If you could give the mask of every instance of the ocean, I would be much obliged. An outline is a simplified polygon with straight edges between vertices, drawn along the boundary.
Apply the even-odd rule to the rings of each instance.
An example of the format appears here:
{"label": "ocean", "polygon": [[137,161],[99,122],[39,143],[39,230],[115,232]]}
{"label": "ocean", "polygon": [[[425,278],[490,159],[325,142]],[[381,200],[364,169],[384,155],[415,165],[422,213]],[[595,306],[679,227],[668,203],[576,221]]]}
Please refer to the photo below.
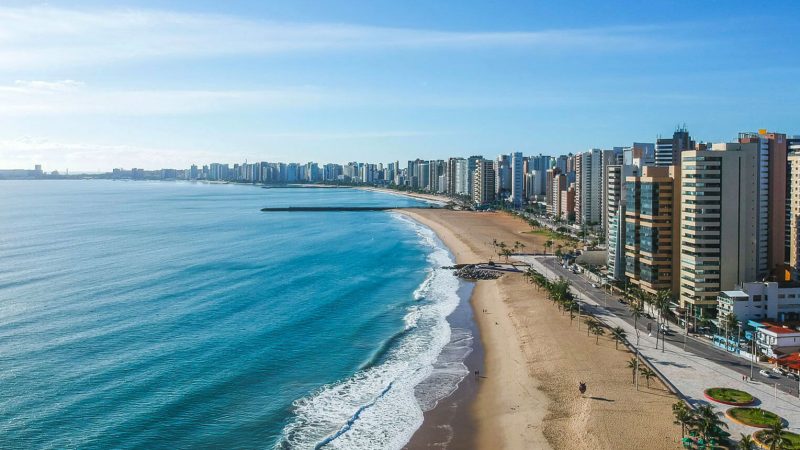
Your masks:
{"label": "ocean", "polygon": [[262,189],[257,186],[179,182],[71,181],[0,181],[0,444],[4,448],[173,448],[350,449],[401,448],[421,424],[423,413],[452,392],[468,371],[463,363],[473,341],[469,330],[450,326],[446,318],[463,301],[458,294],[461,282],[443,267],[454,260],[432,231],[394,212],[259,212],[266,206],[422,206],[416,199],[353,189]]}

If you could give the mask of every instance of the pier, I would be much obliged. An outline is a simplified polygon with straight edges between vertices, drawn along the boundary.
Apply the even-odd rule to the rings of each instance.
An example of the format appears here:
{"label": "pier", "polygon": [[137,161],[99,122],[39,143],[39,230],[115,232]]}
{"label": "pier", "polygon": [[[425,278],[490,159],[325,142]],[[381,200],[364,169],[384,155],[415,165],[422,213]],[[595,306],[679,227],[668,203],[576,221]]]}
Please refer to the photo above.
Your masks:
{"label": "pier", "polygon": [[441,207],[432,205],[427,207],[420,207],[384,206],[386,207],[378,206],[343,206],[321,207],[316,206],[302,207],[266,207],[261,209],[262,212],[354,212],[377,211],[383,211],[403,209],[436,209]]}

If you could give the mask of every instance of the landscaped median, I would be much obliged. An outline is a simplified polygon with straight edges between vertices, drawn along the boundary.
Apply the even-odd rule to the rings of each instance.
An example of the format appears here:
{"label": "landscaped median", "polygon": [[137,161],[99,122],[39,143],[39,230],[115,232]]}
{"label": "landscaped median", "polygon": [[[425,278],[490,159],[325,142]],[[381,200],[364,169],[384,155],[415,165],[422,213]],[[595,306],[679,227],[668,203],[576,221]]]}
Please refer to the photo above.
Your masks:
{"label": "landscaped median", "polygon": [[710,400],[720,403],[733,406],[744,406],[752,404],[756,399],[751,394],[737,389],[716,387],[707,389],[704,392],[705,397]]}
{"label": "landscaped median", "polygon": [[[784,445],[780,448],[787,450],[800,450],[800,435],[787,431],[785,431],[780,434],[784,441]],[[770,445],[764,442],[766,436],[764,436],[767,430],[762,430],[753,434],[753,439],[760,448],[767,449],[771,448]]]}
{"label": "landscaped median", "polygon": [[758,408],[737,407],[731,408],[725,412],[726,417],[739,424],[759,428],[767,428],[777,423],[782,423],[783,419],[775,413]]}

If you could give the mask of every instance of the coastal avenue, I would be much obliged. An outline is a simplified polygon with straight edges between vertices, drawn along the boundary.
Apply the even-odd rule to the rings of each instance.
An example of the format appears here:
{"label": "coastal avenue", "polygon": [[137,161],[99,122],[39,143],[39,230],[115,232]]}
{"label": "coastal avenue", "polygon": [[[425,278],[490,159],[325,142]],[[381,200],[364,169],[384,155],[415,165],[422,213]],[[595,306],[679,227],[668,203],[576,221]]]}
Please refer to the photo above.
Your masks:
{"label": "coastal avenue", "polygon": [[[608,293],[602,289],[593,287],[592,283],[579,274],[575,274],[558,264],[555,257],[551,256],[542,257],[538,255],[535,259],[546,265],[546,268],[569,280],[571,286],[580,296],[580,301],[589,297],[610,313],[622,319],[633,327],[634,321],[628,306],[619,302],[620,297]],[[689,336],[685,339],[687,351],[705,359],[735,371],[740,374],[750,377],[751,373],[751,365],[749,360],[734,355],[697,338]],[[800,396],[798,381],[782,376],[775,378],[768,378],[759,374],[759,370],[766,367],[769,371],[769,366],[754,364],[753,380],[772,386],[777,383],[779,390],[794,396]],[[684,344],[684,338],[683,329],[679,329],[671,323],[673,334],[666,338],[667,342],[682,348]],[[636,323],[643,337],[648,335],[647,325],[651,322],[654,332],[656,327],[655,321],[641,316]]]}

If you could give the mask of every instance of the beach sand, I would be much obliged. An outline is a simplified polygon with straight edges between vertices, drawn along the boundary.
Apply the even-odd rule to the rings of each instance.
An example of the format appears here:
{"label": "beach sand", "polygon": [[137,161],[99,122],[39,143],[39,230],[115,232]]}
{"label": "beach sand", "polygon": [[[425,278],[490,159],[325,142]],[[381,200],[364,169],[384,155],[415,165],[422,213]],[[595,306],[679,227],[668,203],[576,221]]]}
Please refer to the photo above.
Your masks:
{"label": "beach sand", "polygon": [[[471,448],[487,449],[621,449],[625,448],[670,449],[679,448],[680,428],[672,423],[671,406],[677,399],[655,379],[647,389],[643,378],[638,393],[631,383],[631,371],[625,365],[632,355],[621,346],[618,351],[609,336],[601,337],[595,345],[595,336],[587,337],[585,323],[578,331],[578,319],[571,323],[568,315],[562,315],[552,303],[520,274],[505,274],[499,280],[477,281],[471,300],[484,351],[485,363],[471,409],[473,429],[454,425],[455,433],[470,433]],[[497,259],[492,242],[496,239],[510,245],[517,241],[526,244],[525,252],[541,252],[544,236],[527,233],[531,229],[522,219],[503,213],[420,209],[401,212],[432,228],[453,253],[458,263],[471,263]],[[577,387],[581,380],[589,386],[586,395],[580,396]],[[413,448],[442,447],[434,444],[421,445],[417,437]],[[431,433],[424,423],[418,434]]]}

